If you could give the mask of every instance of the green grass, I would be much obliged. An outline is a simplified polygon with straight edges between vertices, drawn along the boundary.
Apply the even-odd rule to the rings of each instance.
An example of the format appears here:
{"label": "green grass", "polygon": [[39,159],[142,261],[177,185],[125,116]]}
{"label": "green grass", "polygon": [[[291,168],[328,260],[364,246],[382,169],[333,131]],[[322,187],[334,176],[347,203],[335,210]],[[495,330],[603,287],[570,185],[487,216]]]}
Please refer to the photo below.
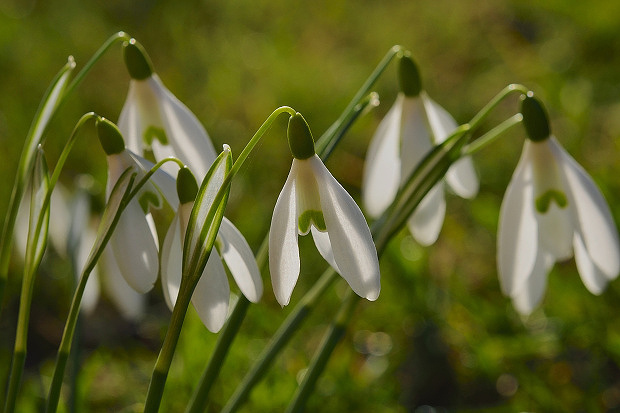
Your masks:
{"label": "green grass", "polygon": [[[617,2],[536,1],[319,1],[313,2],[267,1],[112,1],[104,2],[0,0],[0,174],[0,217],[4,216],[23,141],[43,91],[70,54],[75,57],[79,69],[110,34],[123,29],[138,39],[148,51],[162,80],[203,122],[217,148],[227,142],[236,156],[273,108],[286,104],[301,112],[317,137],[333,122],[388,49],[397,43],[407,47],[420,65],[424,88],[460,122],[466,122],[507,83],[522,83],[537,93],[547,106],[555,135],[600,186],[616,218],[620,220],[620,181],[617,177],[620,136],[620,50]],[[359,305],[354,321],[309,402],[308,411],[407,412],[426,404],[453,411],[606,411],[620,408],[620,284],[616,281],[598,298],[590,294],[581,283],[572,260],[555,266],[542,306],[526,320],[519,317],[499,289],[495,260],[497,222],[501,200],[522,148],[523,132],[519,127],[474,157],[481,182],[480,196],[469,202],[448,195],[448,213],[439,241],[430,248],[419,247],[405,231],[392,241],[382,259],[382,291],[378,301]],[[78,411],[138,411],[144,401],[150,373],[170,315],[158,288],[149,295],[149,315],[137,325],[123,321],[105,297],[93,315],[85,319]],[[18,411],[39,411],[49,383],[54,357],[69,304],[67,266],[51,253],[42,265],[35,293],[27,362]],[[291,162],[282,120],[270,132],[234,183],[227,212],[256,250],[269,226],[271,212]],[[345,285],[339,282],[328,292],[317,309],[248,400],[244,412],[282,411],[285,407],[337,307]],[[129,81],[118,46],[102,59],[52,125],[44,150],[52,167],[76,120],[90,110],[117,121]],[[209,411],[219,411],[290,308],[281,309],[272,295],[268,274],[264,274],[265,294],[260,304],[252,306],[214,390]],[[396,71],[391,67],[375,86],[383,104],[357,122],[326,165],[358,200],[365,152],[369,139],[397,94]],[[190,312],[164,394],[162,411],[182,411],[217,339]],[[101,190],[105,181],[105,156],[92,129],[79,139],[61,179],[68,186],[79,174],[92,173]],[[10,295],[0,318],[0,374],[9,368],[14,333],[21,265],[16,258],[11,266]],[[302,274],[291,301],[294,305],[326,266],[309,241],[303,239]],[[501,105],[485,125],[490,128],[519,110],[515,98]],[[97,209],[103,205],[102,193],[95,195]]]}

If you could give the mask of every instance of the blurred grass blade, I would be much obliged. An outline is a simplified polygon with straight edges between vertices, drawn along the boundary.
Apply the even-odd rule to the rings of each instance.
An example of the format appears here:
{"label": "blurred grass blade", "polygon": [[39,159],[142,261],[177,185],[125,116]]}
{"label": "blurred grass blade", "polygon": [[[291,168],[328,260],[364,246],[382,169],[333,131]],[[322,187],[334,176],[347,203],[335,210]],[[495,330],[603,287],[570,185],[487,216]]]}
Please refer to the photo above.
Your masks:
{"label": "blurred grass blade", "polygon": [[0,242],[0,310],[1,310],[4,298],[4,291],[8,276],[8,271],[12,241],[17,213],[23,195],[24,185],[31,170],[36,150],[42,139],[46,129],[62,98],[70,76],[75,66],[74,60],[70,57],[68,61],[58,73],[47,90],[37,111],[30,129],[26,138],[10,200]]}

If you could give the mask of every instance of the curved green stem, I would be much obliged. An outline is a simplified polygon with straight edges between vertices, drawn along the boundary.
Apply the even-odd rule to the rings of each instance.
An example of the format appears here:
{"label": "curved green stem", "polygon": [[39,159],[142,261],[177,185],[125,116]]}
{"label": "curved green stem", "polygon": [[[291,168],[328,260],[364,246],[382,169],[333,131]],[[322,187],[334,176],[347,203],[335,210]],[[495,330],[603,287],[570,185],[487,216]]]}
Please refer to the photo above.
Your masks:
{"label": "curved green stem", "polygon": [[507,119],[497,126],[478,138],[474,141],[464,146],[462,151],[464,156],[473,155],[493,142],[509,129],[522,122],[523,117],[522,114],[518,113]]}
{"label": "curved green stem", "polygon": [[474,116],[469,123],[468,123],[472,132],[476,130],[488,116],[493,109],[507,97],[514,93],[518,93],[523,95],[528,93],[529,89],[522,85],[518,84],[510,84],[501,91]]}

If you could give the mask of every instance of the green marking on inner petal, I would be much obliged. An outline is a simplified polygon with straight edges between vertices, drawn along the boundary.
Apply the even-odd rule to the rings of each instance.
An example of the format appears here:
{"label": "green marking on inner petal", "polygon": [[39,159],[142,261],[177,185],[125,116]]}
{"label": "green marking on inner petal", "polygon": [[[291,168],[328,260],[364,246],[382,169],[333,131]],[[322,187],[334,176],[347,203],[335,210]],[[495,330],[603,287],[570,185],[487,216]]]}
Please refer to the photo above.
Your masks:
{"label": "green marking on inner petal", "polygon": [[140,194],[138,201],[144,213],[148,213],[149,205],[151,205],[155,208],[160,208],[161,206],[160,199],[158,195],[150,191],[145,191]]}
{"label": "green marking on inner petal", "polygon": [[309,231],[311,223],[314,223],[314,226],[320,231],[327,231],[322,211],[316,210],[307,210],[299,216],[298,223],[299,229],[301,233],[305,234]]}
{"label": "green marking on inner petal", "polygon": [[156,138],[162,145],[168,145],[168,140],[165,131],[161,128],[153,126],[149,126],[144,132],[143,138],[146,144],[150,146]]}
{"label": "green marking on inner petal", "polygon": [[555,201],[559,208],[565,208],[568,204],[566,196],[563,192],[556,190],[549,190],[535,200],[536,209],[539,213],[543,214],[547,212],[549,208],[552,201]]}

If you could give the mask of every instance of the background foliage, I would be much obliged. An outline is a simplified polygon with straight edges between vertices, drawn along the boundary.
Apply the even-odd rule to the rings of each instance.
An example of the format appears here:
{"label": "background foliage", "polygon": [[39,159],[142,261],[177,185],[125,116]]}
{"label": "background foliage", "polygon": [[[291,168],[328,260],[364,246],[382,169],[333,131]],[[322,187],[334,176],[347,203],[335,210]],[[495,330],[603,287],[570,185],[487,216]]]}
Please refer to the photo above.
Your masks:
{"label": "background foliage", "polygon": [[[146,46],[164,83],[198,115],[218,147],[227,142],[237,155],[262,121],[275,107],[288,104],[304,114],[317,137],[329,126],[387,50],[396,43],[409,48],[420,65],[426,90],[460,122],[467,122],[494,94],[511,82],[526,84],[547,104],[555,135],[596,180],[609,202],[616,220],[620,219],[617,153],[620,142],[620,35],[617,22],[620,2],[608,1],[412,1],[208,1],[154,1],[0,0],[0,174],[0,217],[4,217],[23,139],[43,91],[70,54],[81,66],[110,34],[124,29]],[[482,190],[474,201],[448,197],[448,214],[438,243],[421,249],[405,231],[392,242],[382,260],[382,294],[377,302],[360,305],[354,322],[333,357],[308,410],[372,412],[417,411],[611,411],[620,409],[620,356],[619,281],[613,282],[600,298],[589,294],[579,279],[572,261],[555,266],[542,307],[528,318],[520,318],[500,291],[495,266],[495,245],[499,206],[522,146],[523,134],[519,128],[475,157]],[[84,318],[78,411],[131,411],[139,409],[169,317],[158,286],[149,296],[149,312],[140,323],[124,322],[104,297],[93,316]],[[39,275],[32,316],[26,374],[18,411],[39,411],[69,303],[69,267],[53,253],[48,255]],[[235,180],[227,213],[256,249],[269,226],[271,212],[290,165],[283,122],[272,130],[239,179]],[[129,81],[118,47],[104,57],[53,123],[45,148],[51,166],[80,115],[91,110],[117,121]],[[335,310],[345,285],[337,284],[324,298],[321,305],[252,396],[244,411],[280,411],[285,406]],[[209,411],[218,411],[290,308],[280,309],[270,291],[268,274],[264,274],[266,292],[260,305],[252,306],[215,391]],[[393,67],[375,86],[383,104],[356,124],[327,165],[351,193],[358,198],[365,151],[369,139],[398,92]],[[165,393],[163,411],[182,411],[216,340],[190,312]],[[94,198],[101,208],[106,162],[93,130],[79,140],[62,179],[69,186],[80,173],[95,176]],[[10,364],[21,266],[16,258],[11,273],[11,295],[0,320],[0,370],[3,377]],[[293,305],[326,266],[308,240],[303,239],[302,274],[292,299]],[[492,126],[517,111],[516,100],[503,104],[487,123]]]}

